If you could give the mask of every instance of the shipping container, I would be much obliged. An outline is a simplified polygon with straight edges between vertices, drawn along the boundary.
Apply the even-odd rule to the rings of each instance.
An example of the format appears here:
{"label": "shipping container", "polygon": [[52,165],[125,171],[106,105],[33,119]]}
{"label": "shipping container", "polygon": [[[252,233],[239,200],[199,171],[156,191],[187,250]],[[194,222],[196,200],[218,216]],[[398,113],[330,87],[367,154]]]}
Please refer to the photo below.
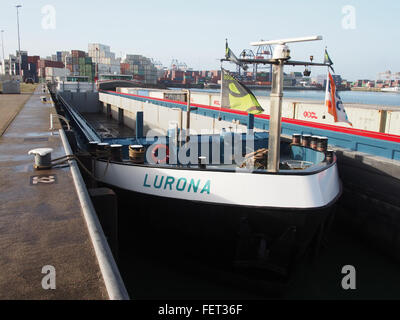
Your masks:
{"label": "shipping container", "polygon": [[72,57],[78,58],[83,57],[87,56],[85,55],[87,54],[83,51],[77,50],[72,50],[71,53]]}
{"label": "shipping container", "polygon": [[179,92],[164,92],[164,99],[169,100],[184,102],[188,101],[187,100],[187,95],[185,93]]}
{"label": "shipping container", "polygon": [[147,96],[148,98],[149,94],[149,90],[138,90],[137,93],[137,95],[143,96]]}

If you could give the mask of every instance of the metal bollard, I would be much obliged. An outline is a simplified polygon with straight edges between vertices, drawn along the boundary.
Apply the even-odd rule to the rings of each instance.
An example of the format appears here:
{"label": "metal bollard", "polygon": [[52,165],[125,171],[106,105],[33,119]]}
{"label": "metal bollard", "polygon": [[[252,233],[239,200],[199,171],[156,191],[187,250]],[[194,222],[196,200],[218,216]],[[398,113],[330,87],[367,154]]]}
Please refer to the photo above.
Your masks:
{"label": "metal bollard", "polygon": [[52,167],[51,160],[51,152],[53,152],[53,148],[38,148],[29,151],[28,154],[31,155],[33,154],[35,157],[35,161],[34,168],[37,170],[42,170],[49,169]]}
{"label": "metal bollard", "polygon": [[122,145],[118,144],[114,144],[110,146],[111,154],[111,160],[114,161],[118,162],[122,162]]}
{"label": "metal bollard", "polygon": [[311,135],[305,134],[303,136],[302,134],[302,139],[301,143],[303,147],[310,147],[311,139]]}
{"label": "metal bollard", "polygon": [[332,163],[334,158],[334,151],[329,149],[328,151],[327,149],[326,156],[326,160],[328,163]]}
{"label": "metal bollard", "polygon": [[101,142],[99,141],[90,141],[87,146],[87,151],[92,155],[96,155],[97,145]]}
{"label": "metal bollard", "polygon": [[319,137],[318,141],[317,142],[317,149],[318,151],[323,152],[327,151],[328,145],[328,138],[326,137]]}
{"label": "metal bollard", "polygon": [[301,135],[296,133],[292,135],[292,144],[295,145],[300,145],[301,139]]}
{"label": "metal bollard", "polygon": [[310,146],[311,148],[316,150],[317,148],[317,144],[319,137],[317,136],[312,136],[311,139]]}
{"label": "metal bollard", "polygon": [[198,164],[200,169],[206,169],[206,157],[202,156],[201,155],[198,159]]}

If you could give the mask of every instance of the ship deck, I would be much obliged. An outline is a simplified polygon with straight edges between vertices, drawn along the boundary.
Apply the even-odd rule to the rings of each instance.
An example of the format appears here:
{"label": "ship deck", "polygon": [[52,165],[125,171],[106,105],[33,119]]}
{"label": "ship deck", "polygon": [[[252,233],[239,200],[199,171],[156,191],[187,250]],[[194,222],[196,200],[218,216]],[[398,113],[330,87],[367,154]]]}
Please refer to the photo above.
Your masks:
{"label": "ship deck", "polygon": [[108,117],[102,113],[83,113],[84,118],[90,123],[97,133],[101,138],[127,138],[135,136],[135,131],[127,126],[119,124],[117,120]]}

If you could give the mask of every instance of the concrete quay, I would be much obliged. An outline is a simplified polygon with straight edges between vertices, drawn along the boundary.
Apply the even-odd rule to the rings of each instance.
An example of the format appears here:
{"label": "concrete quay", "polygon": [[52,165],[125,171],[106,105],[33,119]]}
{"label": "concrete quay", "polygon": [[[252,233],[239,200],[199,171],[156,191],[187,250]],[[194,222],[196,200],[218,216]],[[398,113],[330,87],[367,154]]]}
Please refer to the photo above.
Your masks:
{"label": "concrete quay", "polygon": [[[0,102],[3,116],[3,105],[7,106],[9,116],[2,118],[1,125],[7,127],[0,140],[0,299],[27,299],[31,300],[64,299],[80,300],[85,299],[124,299],[128,297],[112,256],[99,257],[98,243],[105,239],[101,229],[96,231],[101,237],[93,240],[93,223],[87,220],[88,205],[83,205],[73,168],[72,160],[62,166],[38,171],[33,169],[33,156],[27,154],[29,150],[44,147],[53,149],[52,159],[65,156],[67,149],[62,138],[63,130],[49,131],[49,116],[56,111],[47,93],[47,102],[42,102],[41,96],[46,95],[40,86],[26,103],[12,122],[10,120],[20,108],[26,96],[0,95]],[[58,119],[55,129],[61,129]],[[118,280],[110,283],[110,277]],[[106,249],[108,244],[101,243]]]}

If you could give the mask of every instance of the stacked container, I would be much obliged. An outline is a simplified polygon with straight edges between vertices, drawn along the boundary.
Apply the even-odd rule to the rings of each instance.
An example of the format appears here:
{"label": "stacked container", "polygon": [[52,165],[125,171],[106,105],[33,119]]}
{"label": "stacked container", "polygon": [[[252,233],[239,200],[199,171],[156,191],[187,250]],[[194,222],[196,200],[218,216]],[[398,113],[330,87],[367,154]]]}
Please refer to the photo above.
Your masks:
{"label": "stacked container", "polygon": [[[158,75],[158,71],[150,59],[141,55],[137,55],[127,54],[120,68],[124,68],[125,70],[129,70],[127,74],[133,74],[134,79],[143,81],[145,83],[157,84]],[[129,68],[126,68],[127,63],[129,66]]]}
{"label": "stacked container", "polygon": [[86,54],[84,51],[76,50],[71,50],[71,56],[66,56],[65,58],[66,66],[69,70],[73,76],[81,76],[88,77],[88,79],[91,83],[94,79],[95,75],[95,67],[93,63],[91,58],[86,56]]}

